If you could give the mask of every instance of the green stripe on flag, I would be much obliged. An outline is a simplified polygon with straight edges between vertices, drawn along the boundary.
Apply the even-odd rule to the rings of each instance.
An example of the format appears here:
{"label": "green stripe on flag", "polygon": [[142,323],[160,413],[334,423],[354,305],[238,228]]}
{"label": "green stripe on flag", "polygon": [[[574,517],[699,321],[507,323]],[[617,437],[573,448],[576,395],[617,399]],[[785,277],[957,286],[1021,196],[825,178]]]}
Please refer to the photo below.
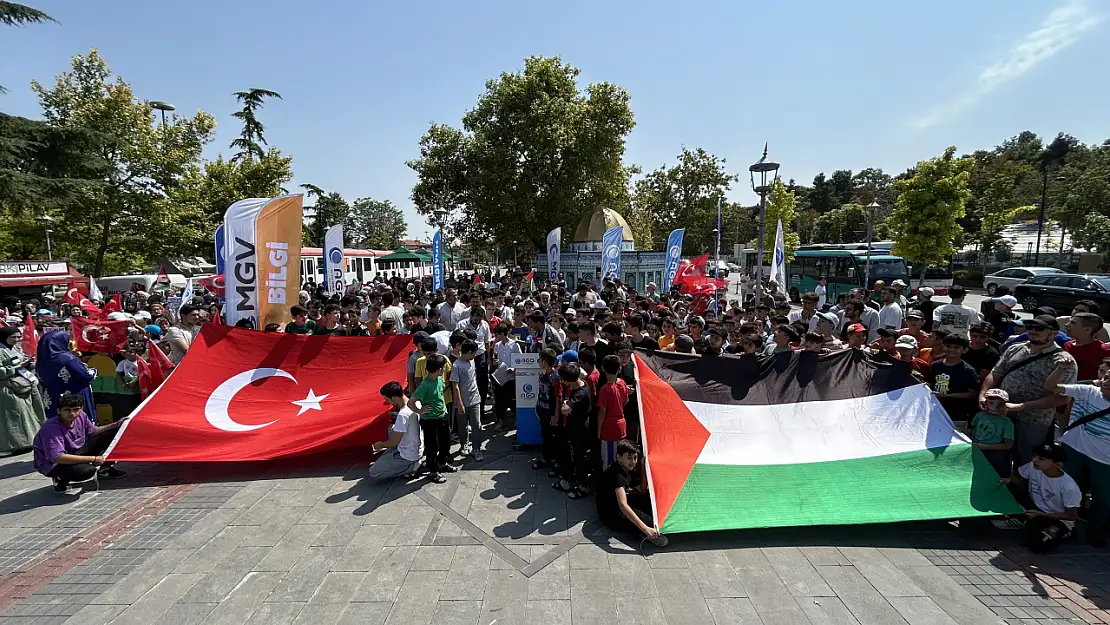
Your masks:
{"label": "green stripe on flag", "polygon": [[1022,512],[981,451],[965,444],[946,447],[864,458],[815,463],[779,465],[739,465],[695,464],[661,529],[668,533],[771,527],[878,523],[985,516]]}

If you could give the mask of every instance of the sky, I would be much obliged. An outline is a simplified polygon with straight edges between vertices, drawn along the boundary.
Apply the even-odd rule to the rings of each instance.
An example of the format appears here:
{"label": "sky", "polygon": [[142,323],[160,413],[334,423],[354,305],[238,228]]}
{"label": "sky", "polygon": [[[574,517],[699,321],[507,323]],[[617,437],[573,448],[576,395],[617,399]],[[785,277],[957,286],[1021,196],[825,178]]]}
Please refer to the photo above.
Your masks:
{"label": "sky", "polygon": [[29,85],[32,78],[47,83],[69,67],[69,58],[95,47],[140,98],[171,102],[183,114],[202,109],[217,117],[217,136],[204,155],[231,154],[228,144],[238,133],[233,92],[256,87],[279,91],[284,99],[268,102],[260,115],[269,142],[293,157],[294,184],[311,183],[344,196],[389,199],[405,210],[412,238],[427,238],[430,228],[414,210],[409,195],[417,177],[404,163],[418,156],[418,141],[431,122],[459,125],[491,78],[521,69],[527,56],[558,56],[581,70],[580,86],[607,80],[629,90],[636,126],[628,138],[625,161],[648,170],[673,163],[682,147],[701,148],[726,159],[729,170],[744,176],[728,195],[735,201],[755,203],[745,171],[769,142],[770,158],[781,163],[781,175],[808,184],[816,173],[878,166],[894,175],[954,144],[963,152],[990,148],[1025,129],[1050,138],[1062,130],[1088,143],[1110,139],[1110,80],[1105,79],[1110,50],[1110,0],[933,0],[929,2],[783,0],[774,3],[696,0],[517,2],[375,2],[342,0],[308,3],[286,0],[165,2],[25,0],[61,22],[0,30],[0,82],[11,91],[0,97],[0,112],[38,118],[42,111]]}

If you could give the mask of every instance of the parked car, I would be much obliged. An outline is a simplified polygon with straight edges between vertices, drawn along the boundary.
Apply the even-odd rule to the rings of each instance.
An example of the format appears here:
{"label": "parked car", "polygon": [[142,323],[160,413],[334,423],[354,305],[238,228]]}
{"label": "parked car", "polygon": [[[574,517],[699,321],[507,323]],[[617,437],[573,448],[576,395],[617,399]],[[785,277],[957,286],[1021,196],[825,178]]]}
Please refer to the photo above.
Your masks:
{"label": "parked car", "polygon": [[1018,285],[1035,276],[1049,274],[1058,274],[1063,273],[1060,269],[1049,267],[1013,267],[983,276],[983,286],[989,295],[994,296],[998,286],[1005,286],[1012,291]]}
{"label": "parked car", "polygon": [[1038,307],[1045,306],[1053,307],[1061,314],[1067,314],[1078,300],[1093,300],[1098,304],[1101,314],[1106,314],[1110,309],[1110,276],[1091,274],[1084,275],[1076,274],[1053,273],[1053,274],[1035,276],[1014,288],[1014,295],[1025,311],[1031,311]]}

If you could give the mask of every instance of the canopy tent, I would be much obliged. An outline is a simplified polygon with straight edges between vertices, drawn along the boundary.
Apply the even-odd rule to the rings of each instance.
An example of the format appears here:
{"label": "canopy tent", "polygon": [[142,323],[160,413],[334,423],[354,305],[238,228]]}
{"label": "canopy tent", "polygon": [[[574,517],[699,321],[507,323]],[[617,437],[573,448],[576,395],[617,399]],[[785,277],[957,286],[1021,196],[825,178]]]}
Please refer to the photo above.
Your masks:
{"label": "canopy tent", "polygon": [[[430,262],[432,255],[431,251],[425,248],[418,248],[412,252],[421,256],[426,260]],[[454,262],[459,260],[459,258],[449,253],[445,252],[444,251],[443,256],[444,261]]]}
{"label": "canopy tent", "polygon": [[426,256],[415,253],[403,247],[401,247],[386,255],[376,259],[378,263],[389,262],[429,262],[430,255]]}

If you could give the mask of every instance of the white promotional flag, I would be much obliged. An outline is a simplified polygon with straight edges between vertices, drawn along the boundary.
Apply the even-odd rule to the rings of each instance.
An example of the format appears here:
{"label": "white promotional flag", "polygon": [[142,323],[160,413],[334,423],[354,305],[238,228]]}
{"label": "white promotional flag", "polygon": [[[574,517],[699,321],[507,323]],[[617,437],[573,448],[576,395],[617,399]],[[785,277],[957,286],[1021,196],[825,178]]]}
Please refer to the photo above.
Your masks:
{"label": "white promotional flag", "polygon": [[780,293],[786,293],[787,289],[786,276],[785,247],[783,229],[781,218],[778,222],[775,244],[774,255],[772,261],[771,279],[778,285]]}
{"label": "white promotional flag", "polygon": [[178,308],[179,318],[180,316],[180,310],[186,305],[192,305],[193,293],[192,278],[187,278],[186,286],[181,296],[181,303]]}
{"label": "white promotional flag", "polygon": [[103,297],[102,293],[96,283],[95,279],[91,275],[89,278],[89,298],[90,300],[102,302],[103,301]]}
{"label": "white promotional flag", "polygon": [[558,275],[561,270],[560,264],[561,260],[561,252],[560,248],[561,234],[561,227],[557,227],[550,232],[547,237],[548,281],[551,285],[558,281]]}
{"label": "white promotional flag", "polygon": [[336,294],[342,295],[345,290],[345,270],[343,228],[341,224],[331,226],[326,232],[324,239],[325,283],[326,291],[329,295]]}

